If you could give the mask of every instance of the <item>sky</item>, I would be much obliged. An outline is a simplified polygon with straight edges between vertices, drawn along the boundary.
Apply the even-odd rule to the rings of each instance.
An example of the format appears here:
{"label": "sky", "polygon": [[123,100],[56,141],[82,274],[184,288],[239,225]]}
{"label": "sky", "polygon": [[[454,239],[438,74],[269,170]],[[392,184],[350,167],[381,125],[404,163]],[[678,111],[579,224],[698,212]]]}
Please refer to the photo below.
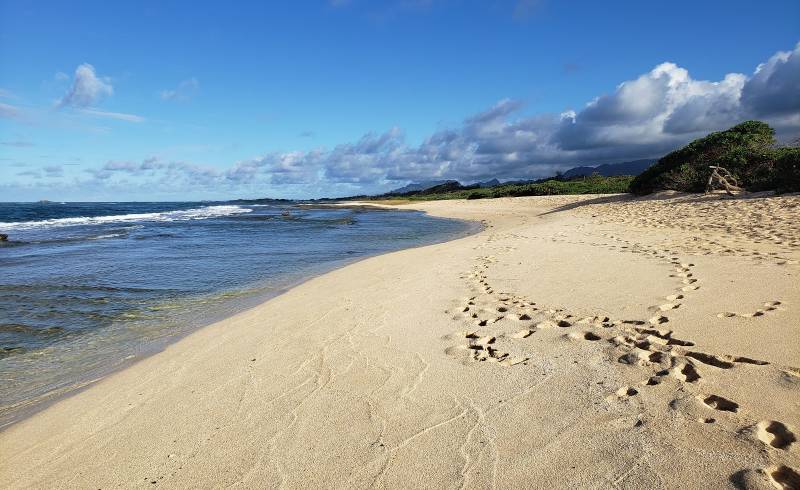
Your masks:
{"label": "sky", "polygon": [[724,1],[619,2],[531,0],[332,0],[277,2],[138,1],[134,2],[81,1],[61,2],[0,0],[0,201],[171,201],[269,197],[308,198],[377,193],[419,181],[456,179],[462,182],[539,178],[579,165],[595,165],[658,157],[698,137],[752,118],[769,122],[784,143],[800,138],[800,1]]}

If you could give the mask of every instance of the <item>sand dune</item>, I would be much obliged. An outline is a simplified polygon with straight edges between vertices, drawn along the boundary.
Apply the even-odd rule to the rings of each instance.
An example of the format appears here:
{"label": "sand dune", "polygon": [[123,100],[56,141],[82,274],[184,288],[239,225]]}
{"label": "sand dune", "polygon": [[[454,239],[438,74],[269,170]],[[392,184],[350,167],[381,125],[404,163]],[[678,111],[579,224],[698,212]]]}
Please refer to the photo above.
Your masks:
{"label": "sand dune", "polygon": [[412,206],[436,215],[484,221],[484,232],[455,241],[371,258],[310,281],[262,305],[209,327],[0,433],[0,486],[7,488],[206,487],[567,488],[798,488],[800,479],[800,233],[798,196],[739,199],[675,195],[641,199],[616,196],[548,197],[419,203]]}

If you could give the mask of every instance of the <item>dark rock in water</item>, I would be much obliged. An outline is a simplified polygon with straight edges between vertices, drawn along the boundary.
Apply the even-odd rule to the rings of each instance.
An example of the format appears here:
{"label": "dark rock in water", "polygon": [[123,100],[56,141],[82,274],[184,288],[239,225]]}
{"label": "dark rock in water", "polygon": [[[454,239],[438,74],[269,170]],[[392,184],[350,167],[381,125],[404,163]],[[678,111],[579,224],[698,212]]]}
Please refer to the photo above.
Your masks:
{"label": "dark rock in water", "polygon": [[0,234],[0,242],[4,242],[8,240],[8,235],[6,234]]}
{"label": "dark rock in water", "polygon": [[21,347],[13,346],[15,347],[2,347],[0,350],[0,359],[11,356],[11,355],[23,353],[25,349]]}

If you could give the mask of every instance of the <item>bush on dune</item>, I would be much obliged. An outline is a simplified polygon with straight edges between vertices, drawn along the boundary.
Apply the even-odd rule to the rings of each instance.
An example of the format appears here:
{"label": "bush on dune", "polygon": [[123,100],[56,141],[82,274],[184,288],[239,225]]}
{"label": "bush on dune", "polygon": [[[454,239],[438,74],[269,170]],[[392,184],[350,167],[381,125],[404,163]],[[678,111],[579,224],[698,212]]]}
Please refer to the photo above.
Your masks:
{"label": "bush on dune", "polygon": [[775,173],[779,178],[775,184],[775,188],[780,192],[787,192],[800,191],[800,148],[796,147],[790,148],[781,148],[776,150]]}
{"label": "bush on dune", "polygon": [[712,133],[666,155],[632,181],[630,191],[636,194],[646,194],[661,190],[673,190],[687,192],[704,192],[711,171],[710,165],[724,167],[736,178],[738,185],[749,191],[776,189],[783,191],[800,190],[800,180],[798,172],[798,148],[775,148],[774,130],[768,124],[758,121],[746,121],[728,130]]}

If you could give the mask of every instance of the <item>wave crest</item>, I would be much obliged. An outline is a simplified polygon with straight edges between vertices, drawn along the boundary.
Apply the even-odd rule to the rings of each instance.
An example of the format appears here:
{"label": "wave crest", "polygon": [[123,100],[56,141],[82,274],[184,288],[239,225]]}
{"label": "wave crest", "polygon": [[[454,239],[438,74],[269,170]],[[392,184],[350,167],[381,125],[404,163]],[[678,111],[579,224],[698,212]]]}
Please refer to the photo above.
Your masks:
{"label": "wave crest", "polygon": [[17,222],[0,222],[0,230],[22,230],[53,227],[80,226],[114,223],[148,221],[153,222],[176,221],[185,221],[199,219],[206,219],[253,212],[250,209],[235,205],[219,205],[192,209],[147,213],[140,213],[91,217],[56,218],[37,221]]}

